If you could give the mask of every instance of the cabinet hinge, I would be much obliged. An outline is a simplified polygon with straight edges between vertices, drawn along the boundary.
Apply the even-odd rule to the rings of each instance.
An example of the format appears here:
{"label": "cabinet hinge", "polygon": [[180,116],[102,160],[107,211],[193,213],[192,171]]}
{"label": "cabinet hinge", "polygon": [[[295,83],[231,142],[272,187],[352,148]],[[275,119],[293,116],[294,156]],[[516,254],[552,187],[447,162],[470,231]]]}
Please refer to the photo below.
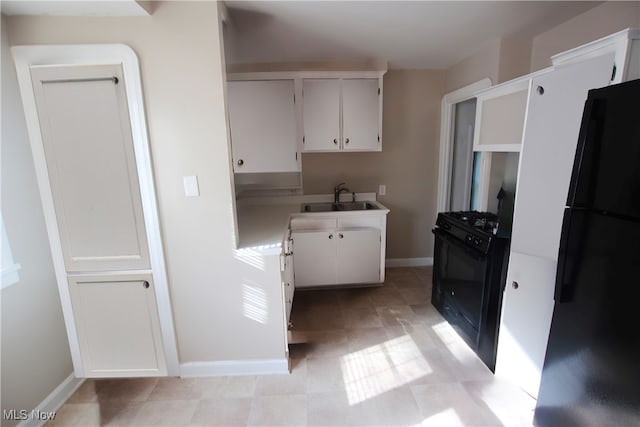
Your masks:
{"label": "cabinet hinge", "polygon": [[379,87],[377,92],[378,94],[379,96],[381,92],[380,88]]}
{"label": "cabinet hinge", "polygon": [[302,141],[304,145],[305,142],[305,137],[304,135]]}
{"label": "cabinet hinge", "polygon": [[295,92],[293,95],[293,101],[295,105],[296,101]]}
{"label": "cabinet hinge", "polygon": [[617,69],[616,65],[614,64],[612,71],[611,80],[612,81],[614,80],[616,75]]}
{"label": "cabinet hinge", "polygon": [[377,140],[379,143],[380,141],[380,136],[378,133]]}
{"label": "cabinet hinge", "polygon": [[295,156],[296,162],[298,159],[298,154],[296,151]]}

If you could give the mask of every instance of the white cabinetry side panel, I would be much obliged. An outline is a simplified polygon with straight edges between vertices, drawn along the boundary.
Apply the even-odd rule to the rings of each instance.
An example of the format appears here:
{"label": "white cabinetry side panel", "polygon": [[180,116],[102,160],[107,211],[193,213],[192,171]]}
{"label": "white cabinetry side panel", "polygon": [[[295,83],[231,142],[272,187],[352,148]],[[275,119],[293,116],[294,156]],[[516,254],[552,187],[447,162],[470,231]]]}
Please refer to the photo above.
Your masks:
{"label": "white cabinetry side panel", "polygon": [[153,284],[150,276],[142,277],[107,276],[95,277],[69,276],[70,292],[79,340],[82,351],[86,377],[143,376],[159,376],[166,375],[166,370]]}
{"label": "white cabinetry side panel", "polygon": [[271,81],[236,81],[228,82],[228,104],[234,166],[235,173],[284,172],[299,172],[296,138],[297,130],[294,99],[294,80],[273,80]]}
{"label": "white cabinetry side panel", "polygon": [[[32,69],[32,79],[49,175],[66,268],[68,272],[149,269],[150,263],[125,90],[120,66],[42,67]],[[113,77],[120,79],[117,84]]]}
{"label": "white cabinetry side panel", "polygon": [[338,151],[340,147],[340,79],[304,79],[303,84],[303,112],[304,142],[303,147],[304,151]]}
{"label": "white cabinetry side panel", "polygon": [[346,151],[357,151],[364,150],[369,151],[381,149],[379,130],[379,108],[378,79],[344,79],[342,83],[343,121],[343,149]]}
{"label": "white cabinetry side panel", "polygon": [[294,267],[296,288],[300,288],[320,285],[335,284],[337,280],[336,269],[337,248],[336,241],[336,232],[333,230],[329,231],[305,231],[292,233],[293,243],[295,250],[295,260]]}
{"label": "white cabinetry side panel", "polygon": [[338,240],[338,254],[336,266],[338,282],[342,283],[375,283],[379,282],[380,276],[380,248],[381,242],[379,229],[355,229],[351,230],[338,230],[336,233]]}
{"label": "white cabinetry side panel", "polygon": [[609,81],[613,64],[612,54],[580,63],[574,64],[534,78],[527,113],[526,126],[519,169],[512,235],[511,250],[550,259],[557,259],[563,217],[584,105],[590,89],[606,86]]}

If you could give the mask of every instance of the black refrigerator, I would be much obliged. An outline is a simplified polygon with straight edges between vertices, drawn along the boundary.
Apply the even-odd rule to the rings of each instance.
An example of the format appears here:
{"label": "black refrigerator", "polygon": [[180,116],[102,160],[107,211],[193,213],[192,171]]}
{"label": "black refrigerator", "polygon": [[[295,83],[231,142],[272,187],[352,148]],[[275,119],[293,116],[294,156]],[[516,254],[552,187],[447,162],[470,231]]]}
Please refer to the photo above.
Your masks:
{"label": "black refrigerator", "polygon": [[640,79],[590,91],[585,105],[563,223],[557,268],[554,311],[534,420],[536,426],[640,426]]}

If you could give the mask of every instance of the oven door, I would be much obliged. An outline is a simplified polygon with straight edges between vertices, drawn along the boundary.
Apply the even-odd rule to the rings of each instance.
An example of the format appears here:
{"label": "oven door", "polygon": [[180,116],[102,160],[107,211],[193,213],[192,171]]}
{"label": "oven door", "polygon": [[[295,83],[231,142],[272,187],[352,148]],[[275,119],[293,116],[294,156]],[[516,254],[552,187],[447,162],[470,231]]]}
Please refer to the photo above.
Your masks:
{"label": "oven door", "polygon": [[472,348],[477,349],[481,322],[483,301],[487,271],[487,255],[467,245],[441,229],[436,228],[433,232],[435,236],[434,265],[433,276],[432,302],[445,318],[460,334]]}

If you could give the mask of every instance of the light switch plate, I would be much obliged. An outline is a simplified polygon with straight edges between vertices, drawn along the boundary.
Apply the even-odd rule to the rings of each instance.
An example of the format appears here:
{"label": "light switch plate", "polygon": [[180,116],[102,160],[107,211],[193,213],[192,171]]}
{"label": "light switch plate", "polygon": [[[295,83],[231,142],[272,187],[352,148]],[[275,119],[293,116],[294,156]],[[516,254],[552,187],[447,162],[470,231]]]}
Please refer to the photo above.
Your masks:
{"label": "light switch plate", "polygon": [[199,197],[199,189],[198,185],[197,176],[184,176],[183,179],[185,195],[187,197]]}
{"label": "light switch plate", "polygon": [[380,187],[379,188],[378,195],[382,196],[386,195],[386,185],[382,184],[378,186]]}

